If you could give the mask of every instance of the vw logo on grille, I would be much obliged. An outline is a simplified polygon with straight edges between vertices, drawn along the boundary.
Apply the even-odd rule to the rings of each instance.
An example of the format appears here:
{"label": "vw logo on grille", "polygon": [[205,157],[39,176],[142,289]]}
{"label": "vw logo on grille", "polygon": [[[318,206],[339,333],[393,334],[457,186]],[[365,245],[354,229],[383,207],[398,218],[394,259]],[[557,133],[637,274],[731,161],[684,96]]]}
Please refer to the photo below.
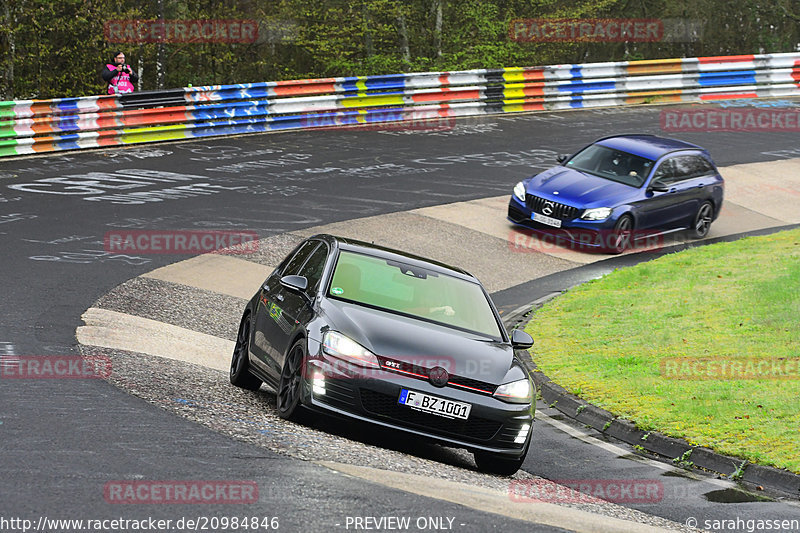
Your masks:
{"label": "vw logo on grille", "polygon": [[443,368],[437,366],[430,370],[429,375],[429,380],[434,386],[439,387],[443,387],[448,384],[449,379],[449,375],[447,371]]}
{"label": "vw logo on grille", "polygon": [[543,214],[550,216],[554,211],[555,206],[554,202],[548,201],[546,201],[542,210]]}

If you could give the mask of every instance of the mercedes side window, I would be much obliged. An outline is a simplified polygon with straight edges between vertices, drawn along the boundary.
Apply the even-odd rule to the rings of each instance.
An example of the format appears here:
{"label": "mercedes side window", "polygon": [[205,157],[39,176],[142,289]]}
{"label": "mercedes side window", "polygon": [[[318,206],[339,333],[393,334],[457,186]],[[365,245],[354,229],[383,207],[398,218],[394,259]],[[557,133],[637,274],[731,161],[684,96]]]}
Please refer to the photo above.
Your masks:
{"label": "mercedes side window", "polygon": [[655,171],[651,183],[653,185],[668,185],[675,182],[674,158],[660,162],[661,163]]}
{"label": "mercedes side window", "polygon": [[713,168],[703,157],[695,155],[688,155],[686,156],[680,156],[673,158],[676,170],[676,181],[691,179],[706,175],[713,172]]}
{"label": "mercedes side window", "polygon": [[696,176],[703,176],[715,174],[716,172],[712,164],[708,160],[701,156],[692,156],[694,160],[693,164],[695,168]]}

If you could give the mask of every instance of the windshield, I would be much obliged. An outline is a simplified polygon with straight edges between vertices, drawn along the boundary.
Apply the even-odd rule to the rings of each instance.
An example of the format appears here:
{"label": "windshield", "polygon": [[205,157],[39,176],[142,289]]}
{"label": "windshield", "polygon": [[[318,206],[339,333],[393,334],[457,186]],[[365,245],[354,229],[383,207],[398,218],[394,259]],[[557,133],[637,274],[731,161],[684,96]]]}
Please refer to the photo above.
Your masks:
{"label": "windshield", "polygon": [[498,339],[502,338],[500,327],[481,286],[476,283],[411,265],[352,252],[341,251],[328,292],[330,296],[433,322]]}
{"label": "windshield", "polygon": [[584,149],[569,160],[565,166],[574,169],[617,182],[636,187],[640,187],[645,181],[653,166],[654,161],[622,151],[595,144]]}

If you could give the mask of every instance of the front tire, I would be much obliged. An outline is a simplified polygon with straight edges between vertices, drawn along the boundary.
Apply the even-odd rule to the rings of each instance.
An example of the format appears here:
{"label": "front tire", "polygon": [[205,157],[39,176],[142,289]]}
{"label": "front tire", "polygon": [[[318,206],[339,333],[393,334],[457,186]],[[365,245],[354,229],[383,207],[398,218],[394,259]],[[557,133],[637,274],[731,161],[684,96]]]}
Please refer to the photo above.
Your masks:
{"label": "front tire", "polygon": [[289,351],[282,370],[278,389],[277,400],[277,409],[280,417],[286,419],[296,419],[300,408],[300,398],[302,391],[303,370],[307,352],[305,339],[300,339],[293,344]]}
{"label": "front tire", "polygon": [[249,315],[245,315],[241,321],[235,347],[233,352],[229,376],[231,384],[244,389],[254,391],[260,388],[262,381],[250,373],[249,368],[249,342],[250,324]]}
{"label": "front tire", "polygon": [[690,234],[693,239],[701,239],[706,237],[710,229],[710,226],[713,219],[714,209],[712,203],[706,200],[700,207],[694,219]]}
{"label": "front tire", "polygon": [[633,219],[628,215],[623,215],[617,221],[612,232],[610,241],[609,252],[615,254],[619,254],[625,251],[631,244],[631,239],[633,227]]}

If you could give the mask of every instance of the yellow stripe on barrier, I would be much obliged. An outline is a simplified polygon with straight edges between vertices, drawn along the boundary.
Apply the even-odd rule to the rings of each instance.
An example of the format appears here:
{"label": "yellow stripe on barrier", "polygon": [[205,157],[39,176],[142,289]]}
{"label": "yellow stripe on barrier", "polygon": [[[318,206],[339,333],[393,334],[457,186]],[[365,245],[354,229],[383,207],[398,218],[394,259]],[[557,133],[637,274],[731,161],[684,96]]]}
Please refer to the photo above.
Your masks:
{"label": "yellow stripe on barrier", "polygon": [[507,68],[503,74],[504,81],[511,83],[515,83],[529,81],[537,81],[545,79],[543,71],[538,69],[525,69],[517,67],[515,68]]}
{"label": "yellow stripe on barrier", "polygon": [[402,95],[387,95],[385,96],[375,95],[359,97],[346,98],[339,101],[342,107],[346,108],[359,107],[383,106],[388,105],[403,105],[404,101]]}
{"label": "yellow stripe on barrier", "polygon": [[663,60],[654,60],[632,61],[626,66],[627,75],[665,74],[673,74],[682,72],[683,59],[665,59]]}
{"label": "yellow stripe on barrier", "polygon": [[164,126],[153,128],[139,128],[123,130],[122,134],[119,137],[121,143],[133,143],[159,141],[174,140],[183,139],[189,137],[187,128],[185,124],[178,124],[180,125]]}

